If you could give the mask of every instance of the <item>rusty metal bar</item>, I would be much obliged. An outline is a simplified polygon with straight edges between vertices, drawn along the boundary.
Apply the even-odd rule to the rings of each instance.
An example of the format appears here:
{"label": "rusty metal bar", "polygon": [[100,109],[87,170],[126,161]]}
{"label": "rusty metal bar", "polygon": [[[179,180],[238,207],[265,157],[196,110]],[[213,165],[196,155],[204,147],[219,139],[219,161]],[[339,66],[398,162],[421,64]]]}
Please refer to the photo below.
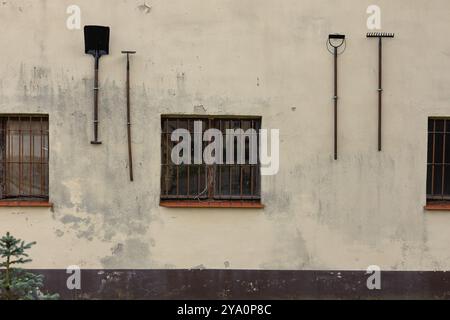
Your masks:
{"label": "rusty metal bar", "polygon": [[[253,167],[255,166],[251,165],[250,168],[250,192],[253,197],[254,193],[254,182],[253,180],[254,176],[253,171],[254,171]],[[254,127],[254,120],[251,120],[251,128],[257,130]],[[257,146],[257,152],[259,151]],[[258,147],[258,144],[257,145]],[[250,151],[250,148],[249,149]]]}
{"label": "rusty metal bar", "polygon": [[382,38],[394,38],[394,33],[376,32],[371,32],[367,34],[367,38],[378,38],[378,90],[378,147],[378,151],[382,151],[382,94],[383,90],[382,85],[382,45]]}
{"label": "rusty metal bar", "polygon": [[248,200],[252,199],[254,200],[259,199],[254,197],[256,196],[250,195],[218,195],[214,198],[221,199],[231,199],[244,200]]}
{"label": "rusty metal bar", "polygon": [[29,167],[29,194],[32,194],[33,192],[32,187],[33,183],[32,176],[32,149],[33,151],[32,142],[33,144],[32,137],[32,119],[30,116],[29,121],[29,143],[30,141],[29,148],[29,157],[28,161]]}
{"label": "rusty metal bar", "polygon": [[19,195],[23,193],[21,191],[22,184],[22,180],[23,162],[23,141],[22,122],[22,118],[19,117],[19,128],[18,133],[19,137],[19,170],[18,193]]}
{"label": "rusty metal bar", "polygon": [[431,190],[431,194],[434,195],[434,188],[435,170],[435,144],[436,140],[435,136],[436,126],[436,120],[433,120],[433,135],[432,154],[432,179]]}
{"label": "rusty metal bar", "polygon": [[42,120],[42,117],[40,120],[40,126],[41,134],[40,139],[41,137],[40,152],[40,177],[41,183],[40,190],[40,194],[44,194],[44,186],[43,159],[43,153],[44,145]]}
{"label": "rusty metal bar", "polygon": [[7,193],[7,188],[6,190],[7,184],[7,156],[7,137],[6,126],[6,122],[3,118],[1,122],[2,126],[2,141],[3,145],[2,150],[3,165],[2,163],[3,170],[3,174],[2,193],[2,197],[4,197]]}
{"label": "rusty metal bar", "polygon": [[98,145],[102,143],[98,139],[98,127],[99,123],[98,102],[99,81],[98,77],[99,69],[99,63],[100,55],[96,54],[95,56],[95,60],[94,81],[94,89],[93,87],[94,93],[94,122],[93,120],[94,126],[94,140],[90,142],[92,143],[90,144]]}
{"label": "rusty metal bar", "polygon": [[445,177],[445,165],[446,161],[445,156],[446,138],[446,120],[443,120],[444,126],[443,140],[443,144],[442,165],[442,174],[441,189],[441,193],[442,197],[444,197],[444,193]]}
{"label": "rusty metal bar", "polygon": [[[190,177],[191,163],[193,162],[190,163],[186,165],[187,169],[187,195],[190,195]],[[190,119],[187,119],[187,125],[188,131],[190,128]],[[191,162],[192,160],[192,153],[191,148],[189,151],[191,159]]]}
{"label": "rusty metal bar", "polygon": [[[221,166],[218,166],[216,170],[218,170],[219,177],[218,190],[218,194],[221,195],[222,193],[222,185],[221,187],[222,181],[222,171]],[[223,120],[219,119],[219,129],[223,137],[222,126],[222,121]],[[223,160],[223,144],[222,146],[222,162]],[[226,143],[227,142],[222,140],[222,143]]]}
{"label": "rusty metal bar", "polygon": [[[232,165],[229,165],[229,196],[231,197],[232,193],[233,195],[232,188]],[[233,120],[229,120],[228,123],[228,128],[231,129],[232,129]],[[234,150],[233,152],[233,158],[232,160],[234,164]]]}
{"label": "rusty metal bar", "polygon": [[[178,165],[174,167],[176,167],[176,193],[178,197],[179,194],[179,167]],[[179,119],[176,119],[176,128],[179,128]]]}
{"label": "rusty metal bar", "polygon": [[[166,191],[161,192],[161,199],[208,199],[212,201],[217,198],[242,199],[248,200],[260,198],[257,194],[257,175],[258,165],[243,166],[234,163],[229,165],[225,164],[219,165],[183,165],[188,171],[185,176],[181,180],[181,166],[172,166],[163,164],[162,175],[163,184],[170,184],[178,190],[172,194],[168,194],[169,187],[166,187]],[[168,124],[168,119],[173,119],[177,128],[181,126],[181,120],[185,120],[189,128],[194,120],[204,120],[203,130],[215,127],[222,131],[226,125],[234,127],[231,122],[236,123],[236,129],[243,128],[243,119],[234,118],[212,117],[189,117],[185,116],[180,118],[173,116],[166,118],[162,115],[162,122],[164,128],[164,123]],[[168,145],[169,133],[162,139],[162,149],[167,151],[167,157],[163,155],[163,163],[169,155],[169,143]],[[221,170],[228,170],[229,174],[228,180],[229,184],[228,194],[224,195],[224,177]],[[192,179],[197,179],[197,194],[192,194],[194,191],[191,185]],[[251,119],[251,128],[255,128],[258,117]],[[246,182],[244,172],[248,168],[250,171],[247,178],[251,180]],[[181,183],[186,179],[187,186],[186,190],[183,189]],[[249,195],[244,189],[244,185],[248,185],[250,193]],[[206,145],[206,142],[202,141],[203,149]]]}
{"label": "rusty metal bar", "polygon": [[48,196],[49,190],[49,169],[48,171],[49,165],[49,154],[50,150],[49,135],[49,124],[48,119],[45,123],[46,127],[46,133],[45,138],[46,146],[45,155],[46,153],[45,162],[45,187],[46,187],[44,191]]}
{"label": "rusty metal bar", "polygon": [[[337,83],[338,79],[338,75],[337,60],[339,52],[338,51],[343,45],[344,47],[341,53],[345,50],[346,42],[346,36],[342,34],[331,34],[328,36],[327,49],[328,51],[333,54],[334,66],[334,93],[333,97],[334,103],[334,142],[333,140],[334,148],[334,160],[338,160],[338,143],[337,139],[338,125],[338,87]],[[334,48],[331,52],[330,47]]]}
{"label": "rusty metal bar", "polygon": [[[207,180],[208,194],[208,198],[213,198],[214,196],[214,165],[206,165],[207,175]],[[208,129],[212,128],[212,123],[213,119],[209,117],[208,122]]]}
{"label": "rusty metal bar", "polygon": [[[13,118],[9,117],[4,117],[0,118],[2,125],[2,171],[2,194],[0,198],[23,198],[37,197],[48,198],[48,176],[47,172],[48,160],[48,145],[44,156],[44,144],[48,144],[48,138],[47,129],[44,130],[43,124],[48,125],[48,121],[46,117],[28,116],[22,116],[18,115]],[[33,123],[36,118],[38,119],[40,128],[38,131],[41,142],[40,158],[38,162],[35,161],[35,130],[33,130]],[[35,192],[34,187],[34,173],[36,162],[38,167],[41,186],[39,192]],[[28,136],[29,142],[25,141]]]}
{"label": "rusty metal bar", "polygon": [[133,181],[133,163],[132,156],[131,133],[131,122],[130,99],[130,64],[129,55],[134,53],[135,55],[136,51],[122,51],[122,53],[127,55],[126,78],[126,88],[127,110],[126,112],[127,116],[127,127],[128,147],[129,169],[130,181]]}
{"label": "rusty metal bar", "polygon": [[32,143],[31,142],[30,156],[31,158],[30,159],[31,165],[30,163],[31,175],[30,182],[32,193],[36,193],[35,191],[34,180],[35,158],[34,153],[35,155],[35,150],[34,131],[32,125],[32,119],[31,117],[31,121],[30,140]]}
{"label": "rusty metal bar", "polygon": [[166,162],[166,176],[165,180],[166,192],[167,196],[169,192],[169,183],[167,178],[169,175],[169,143],[168,139],[169,135],[169,121],[167,118],[166,123]]}
{"label": "rusty metal bar", "polygon": [[[6,124],[6,128],[8,144],[8,149],[7,162],[11,157],[13,145],[11,139],[11,135],[10,130],[8,125],[9,121],[10,118],[8,116]],[[7,193],[8,195],[11,189],[11,177],[9,177],[9,179],[7,181]],[[11,168],[10,164],[8,162],[7,164],[7,172],[9,172]]]}
{"label": "rusty metal bar", "polygon": [[382,91],[383,93],[382,84],[382,39],[383,38],[379,37],[379,53],[378,51],[379,57],[379,71],[378,92],[378,151],[382,151],[382,133],[381,135],[382,127]]}
{"label": "rusty metal bar", "polygon": [[95,61],[94,80],[94,139],[90,144],[96,145],[100,145],[101,143],[98,139],[98,127],[99,123],[98,112],[98,94],[99,86],[98,81],[99,65],[99,61],[102,55],[109,55],[109,48],[110,28],[105,26],[88,25],[84,27],[84,31],[85,53],[90,54],[94,57]]}
{"label": "rusty metal bar", "polygon": [[[242,164],[239,164],[238,167],[239,167],[240,181],[240,195],[242,199],[243,193],[243,168]],[[239,120],[239,126],[241,130],[243,130],[242,121],[243,120]],[[241,138],[240,136],[240,141],[242,141],[242,139],[246,139],[245,138],[242,133],[243,132],[240,132]],[[245,161],[245,140],[244,142],[244,163]],[[240,146],[239,147],[240,149]]]}
{"label": "rusty metal bar", "polygon": [[338,127],[337,129],[338,123],[338,118],[337,120],[338,114],[338,109],[337,111],[338,106],[337,81],[337,63],[338,49],[336,46],[334,49],[334,94],[333,98],[334,102],[334,159],[337,160],[338,158],[338,148],[337,135]]}

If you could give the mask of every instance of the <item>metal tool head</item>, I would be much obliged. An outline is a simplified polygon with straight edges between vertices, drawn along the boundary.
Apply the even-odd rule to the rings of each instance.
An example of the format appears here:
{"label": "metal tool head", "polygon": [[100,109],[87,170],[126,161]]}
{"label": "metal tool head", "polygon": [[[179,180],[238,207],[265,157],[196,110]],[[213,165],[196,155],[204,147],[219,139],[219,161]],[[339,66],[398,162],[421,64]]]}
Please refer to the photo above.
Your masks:
{"label": "metal tool head", "polygon": [[343,40],[345,39],[345,35],[341,34],[330,34],[329,37],[329,39],[339,39]]}
{"label": "metal tool head", "polygon": [[109,27],[92,25],[88,25],[84,27],[85,51],[86,54],[90,54],[95,56],[108,55],[109,53],[109,45],[110,29]]}
{"label": "metal tool head", "polygon": [[122,54],[134,54],[137,52],[135,51],[121,51]]}
{"label": "metal tool head", "polygon": [[346,36],[342,34],[329,34],[328,38],[328,42],[327,47],[328,45],[336,49],[340,47],[344,44],[346,40]]}
{"label": "metal tool head", "polygon": [[394,33],[378,32],[371,32],[367,33],[367,38],[394,38]]}

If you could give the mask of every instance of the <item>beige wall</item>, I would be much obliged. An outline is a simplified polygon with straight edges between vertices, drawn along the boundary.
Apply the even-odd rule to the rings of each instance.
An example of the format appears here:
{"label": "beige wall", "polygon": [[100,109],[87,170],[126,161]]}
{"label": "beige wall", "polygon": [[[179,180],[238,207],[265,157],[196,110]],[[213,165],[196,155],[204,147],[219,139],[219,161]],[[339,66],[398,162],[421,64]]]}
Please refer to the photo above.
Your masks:
{"label": "beige wall", "polygon": [[[48,112],[50,121],[50,196],[55,208],[0,208],[0,235],[7,231],[38,244],[32,251],[32,268],[63,268],[75,264],[83,268],[176,268],[317,269],[364,269],[373,263],[390,270],[447,270],[450,266],[450,213],[425,212],[427,116],[450,115],[450,43],[448,39],[450,2],[446,0],[399,0],[395,1],[327,0],[146,0],[153,8],[147,13],[141,8],[142,0],[70,0],[5,0],[0,3],[0,109],[2,113]],[[280,170],[278,175],[264,177],[262,183],[264,210],[198,209],[168,209],[159,207],[160,141],[160,113],[199,113],[201,104],[207,114],[262,115],[264,128],[280,128]],[[100,59],[100,131],[102,146],[91,146],[92,116],[93,58],[84,54],[82,31],[66,29],[66,7],[75,3],[81,7],[82,24],[102,24],[111,26],[110,55]],[[377,61],[376,40],[366,40],[366,7],[371,4],[381,5],[383,31],[396,32],[396,38],[384,42],[384,152],[376,150],[377,121]],[[339,161],[332,160],[332,57],[325,48],[327,34],[335,32],[345,33],[348,37],[347,50],[339,59]],[[125,62],[120,50],[138,50],[132,61],[133,142],[136,182],[129,183],[127,173],[124,80]]]}

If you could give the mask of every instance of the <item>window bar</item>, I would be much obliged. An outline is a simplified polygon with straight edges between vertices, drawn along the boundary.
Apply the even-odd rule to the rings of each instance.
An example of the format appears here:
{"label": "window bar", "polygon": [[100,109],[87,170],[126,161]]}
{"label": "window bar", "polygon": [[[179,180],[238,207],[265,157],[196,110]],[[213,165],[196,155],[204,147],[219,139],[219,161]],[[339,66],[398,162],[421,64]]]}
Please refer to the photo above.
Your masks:
{"label": "window bar", "polygon": [[[202,147],[201,152],[202,152],[201,157],[201,164],[199,167],[199,177],[198,175],[199,180],[198,187],[199,189],[197,195],[198,200],[200,200],[201,196],[204,196],[206,191],[207,191],[207,168],[203,158],[203,152],[205,144],[202,137],[203,137],[203,132],[207,130],[207,122],[202,119],[202,130],[200,134],[201,139],[200,139]],[[202,178],[201,176],[203,173],[204,177]]]}
{"label": "window bar", "polygon": [[28,160],[29,170],[29,194],[31,195],[33,194],[32,187],[33,183],[32,176],[32,166],[33,166],[31,161],[32,159],[33,146],[32,145],[32,117],[30,117],[29,120],[29,129],[30,127],[29,134],[29,143],[30,141],[29,150],[29,156]]}
{"label": "window bar", "polygon": [[445,153],[446,135],[446,125],[447,121],[445,120],[443,120],[444,124],[443,143],[443,148],[442,173],[442,178],[441,191],[441,195],[444,200],[444,191],[445,173],[445,162],[446,164]]}
{"label": "window bar", "polygon": [[23,140],[22,131],[22,123],[21,119],[23,119],[19,117],[19,132],[18,130],[19,138],[19,159],[18,164],[19,168],[18,195],[21,196],[22,194],[21,190],[22,174],[22,164],[23,158],[22,160],[23,150],[23,143],[22,138]]}
{"label": "window bar", "polygon": [[[11,139],[11,133],[9,127],[10,119],[8,116],[7,120],[6,125],[8,145],[7,167],[7,171],[10,172],[11,164],[10,165],[10,160],[12,156],[13,149],[13,145]],[[7,195],[9,195],[11,191],[11,178],[13,175],[10,176],[7,182],[7,191],[8,189]]]}
{"label": "window bar", "polygon": [[[229,194],[231,200],[232,192],[232,169],[234,165],[232,164],[228,164],[229,174]],[[236,154],[234,154],[234,145],[233,147],[234,142],[233,140],[233,144],[231,144],[230,149],[233,148],[233,159],[231,159],[232,163],[234,163],[234,156],[235,158]],[[229,129],[233,129],[231,127],[232,122],[231,120],[227,123],[229,123]],[[232,139],[234,140],[234,138]]]}
{"label": "window bar", "polygon": [[[261,178],[260,159],[259,155],[260,149],[260,144],[261,138],[259,132],[261,131],[257,131],[257,135],[256,139],[257,143],[257,153],[258,157],[257,158],[257,162],[255,166],[255,190],[256,198],[259,199],[261,198]],[[260,130],[262,125],[262,121],[261,119],[259,123],[255,123],[255,129]]]}
{"label": "window bar", "polygon": [[[219,169],[219,195],[222,195],[222,168],[220,167],[217,168],[217,164],[216,167],[218,171]],[[222,119],[219,119],[219,129],[222,134]],[[222,163],[223,161],[223,145],[222,147]],[[223,138],[222,139],[222,143],[224,143]],[[222,135],[223,137],[223,134]],[[226,144],[226,141],[225,142]]]}
{"label": "window bar", "polygon": [[[174,166],[176,167],[176,192],[178,198],[179,195],[179,165]],[[179,126],[179,120],[177,117],[176,122],[176,130]]]}
{"label": "window bar", "polygon": [[166,169],[165,183],[166,195],[168,195],[169,191],[169,179],[168,181],[169,173],[169,130],[169,120],[167,117],[166,122],[165,129],[166,141],[165,145],[166,149],[166,160],[165,171]]}
{"label": "window bar", "polygon": [[2,175],[2,182],[1,186],[2,190],[1,189],[2,193],[0,198],[2,198],[4,197],[6,192],[5,188],[6,180],[6,165],[5,158],[6,152],[5,154],[6,148],[6,136],[4,119],[2,119],[1,122],[1,134],[2,144],[3,146],[1,152],[2,150],[2,166],[3,170]]}
{"label": "window bar", "polygon": [[[187,194],[189,197],[190,193],[190,171],[192,160],[192,152],[190,148],[189,152],[191,156],[191,163],[188,163],[187,166]],[[189,132],[190,126],[190,121],[191,120],[187,119],[187,126]],[[191,146],[190,147],[191,149]]]}
{"label": "window bar", "polygon": [[4,181],[3,179],[2,192],[2,197],[5,197],[7,193],[7,170],[6,166],[7,164],[7,138],[6,125],[6,121],[2,119],[2,142],[4,142],[4,144],[2,152],[3,170],[4,170],[3,175]]}
{"label": "window bar", "polygon": [[45,162],[45,167],[43,167],[48,169],[46,170],[45,171],[45,189],[44,191],[46,196],[48,196],[49,192],[49,172],[48,168],[49,164],[49,151],[50,147],[49,142],[49,123],[47,118],[45,122],[46,126],[46,131],[45,140],[46,146],[45,155],[46,153]]}
{"label": "window bar", "polygon": [[169,165],[165,165],[164,168],[165,172],[166,170],[165,182],[164,180],[165,186],[165,194],[168,195],[169,191],[169,178],[168,180],[169,174]]}
{"label": "window bar", "polygon": [[4,142],[4,123],[2,118],[0,121],[0,132],[1,132],[0,136],[1,140],[1,144],[2,148],[1,149],[2,155],[2,159],[1,163],[2,167],[2,180],[0,184],[0,189],[1,187],[0,193],[1,191],[0,198],[0,199],[4,197],[5,190],[4,186],[5,180],[6,182],[5,175],[4,155],[4,150],[6,146],[6,145]]}
{"label": "window bar", "polygon": [[[253,199],[254,193],[254,189],[253,180],[254,176],[253,173],[254,169],[254,165],[249,163],[250,165],[250,192]],[[251,129],[254,129],[254,120],[251,120]],[[249,144],[249,152],[251,152],[250,150],[251,146]],[[250,160],[250,156],[249,154],[249,158]],[[253,137],[250,138],[253,139]],[[257,150],[258,152],[258,149]],[[257,158],[258,160],[258,157]]]}
{"label": "window bar", "polygon": [[44,153],[45,157],[44,158],[44,194],[47,195],[48,195],[48,189],[49,177],[48,166],[49,152],[50,148],[49,143],[48,121],[45,121],[46,125],[45,131],[46,133],[44,137],[45,146]]}
{"label": "window bar", "polygon": [[[207,169],[207,173],[206,171],[207,177],[208,197],[210,199],[212,199],[214,196],[214,172],[214,165],[207,165],[206,167]],[[214,121],[210,118],[208,118],[208,129],[211,128],[212,128],[212,121]]]}
{"label": "window bar", "polygon": [[432,191],[431,189],[431,194],[434,195],[434,186],[435,168],[435,139],[436,133],[435,135],[436,129],[436,122],[437,121],[433,120],[433,134],[432,153],[432,186],[431,184]]}
{"label": "window bar", "polygon": [[[227,190],[223,190],[224,195],[225,199],[232,195],[231,178],[231,172],[232,172],[231,168],[231,164],[227,162],[229,161],[227,159],[229,156],[231,160],[232,151],[229,147],[228,143],[226,140],[230,139],[227,132],[225,136],[225,140],[227,150],[227,156],[225,159],[225,164],[223,169],[224,171],[224,176],[223,181],[228,180],[228,185]],[[224,126],[225,132],[229,129],[230,129],[230,121],[228,120],[224,120],[225,124]],[[223,183],[226,184],[226,182]]]}
{"label": "window bar", "polygon": [[[242,200],[243,194],[243,167],[242,163],[238,165],[238,166],[240,173],[240,196]],[[244,145],[244,162],[245,162],[245,135],[243,135],[242,131],[238,134],[240,134],[240,138],[239,140],[242,144],[242,140],[243,141]],[[239,120],[239,128],[243,131],[242,120]],[[238,146],[238,148],[241,148],[241,146]]]}
{"label": "window bar", "polygon": [[208,193],[208,199],[213,199],[214,195],[214,166],[212,165],[208,165],[207,168],[207,175]]}
{"label": "window bar", "polygon": [[[198,200],[200,200],[201,184],[201,170],[203,161],[201,161],[201,165],[200,163],[197,167],[197,196]],[[196,139],[195,134],[194,132],[194,140]],[[203,127],[203,120],[202,122],[202,129]],[[202,136],[202,131],[201,134],[200,132],[201,136]],[[202,159],[203,159],[202,155],[201,158]],[[203,145],[203,142],[202,143]],[[202,149],[203,151],[203,148]]]}
{"label": "window bar", "polygon": [[[258,165],[236,164],[234,158],[232,164],[216,165],[208,165],[203,163],[200,165],[186,165],[188,171],[185,176],[187,185],[186,187],[187,193],[182,191],[181,187],[184,180],[180,177],[184,168],[177,166],[170,168],[172,166],[167,166],[166,175],[166,182],[178,190],[171,195],[170,188],[160,194],[166,197],[180,199],[184,198],[197,199],[202,198],[213,199],[217,198],[226,199],[226,198],[239,200],[248,199],[248,200],[260,198],[257,194],[258,177],[256,172]],[[215,126],[222,131],[226,124],[238,128],[242,130],[243,126],[244,118],[226,119],[210,117],[211,118],[201,118],[204,124],[205,131],[210,127]],[[222,184],[224,181],[222,175],[222,168],[229,171],[229,195],[221,194],[224,192]],[[163,120],[163,123],[168,123],[168,118],[179,126],[182,120],[187,122],[189,127],[195,119],[187,117],[177,119],[174,117],[169,117]],[[244,171],[250,168],[248,186],[250,194],[246,196],[245,185],[245,176]],[[197,194],[196,196],[191,184],[191,179],[197,179]],[[253,129],[258,126],[255,120],[250,120],[249,124]],[[165,147],[163,144],[163,150],[171,147],[167,142]],[[168,134],[162,141],[168,142]],[[195,168],[193,174],[189,170]],[[206,142],[202,141],[204,147]],[[194,175],[197,170],[197,177]],[[175,187],[172,183],[176,183]],[[237,154],[234,152],[236,158]]]}
{"label": "window bar", "polygon": [[198,165],[197,168],[197,197],[199,197],[201,191],[200,190],[201,186],[200,188],[201,177],[200,179],[201,175],[201,165]]}
{"label": "window bar", "polygon": [[40,194],[41,196],[44,195],[44,186],[43,159],[43,151],[44,145],[43,132],[42,118],[40,118],[40,136],[41,140],[40,149],[40,183],[41,181],[40,190]]}
{"label": "window bar", "polygon": [[186,183],[187,185],[186,184],[187,189],[187,193],[186,193],[189,197],[190,193],[190,169],[191,165],[189,164],[188,164],[184,167],[186,167],[187,175]]}

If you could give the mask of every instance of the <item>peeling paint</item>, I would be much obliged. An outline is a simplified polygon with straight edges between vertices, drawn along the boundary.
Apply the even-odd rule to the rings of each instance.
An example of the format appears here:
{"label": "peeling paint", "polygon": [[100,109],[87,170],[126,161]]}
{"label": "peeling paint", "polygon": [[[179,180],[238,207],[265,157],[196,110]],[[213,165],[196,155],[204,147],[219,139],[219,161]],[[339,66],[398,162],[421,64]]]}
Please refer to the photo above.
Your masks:
{"label": "peeling paint", "polygon": [[149,257],[150,253],[148,244],[139,239],[135,238],[131,238],[126,240],[123,244],[119,244],[112,249],[112,256],[107,256],[101,259],[104,268],[130,268],[130,266],[139,267],[152,265]]}

